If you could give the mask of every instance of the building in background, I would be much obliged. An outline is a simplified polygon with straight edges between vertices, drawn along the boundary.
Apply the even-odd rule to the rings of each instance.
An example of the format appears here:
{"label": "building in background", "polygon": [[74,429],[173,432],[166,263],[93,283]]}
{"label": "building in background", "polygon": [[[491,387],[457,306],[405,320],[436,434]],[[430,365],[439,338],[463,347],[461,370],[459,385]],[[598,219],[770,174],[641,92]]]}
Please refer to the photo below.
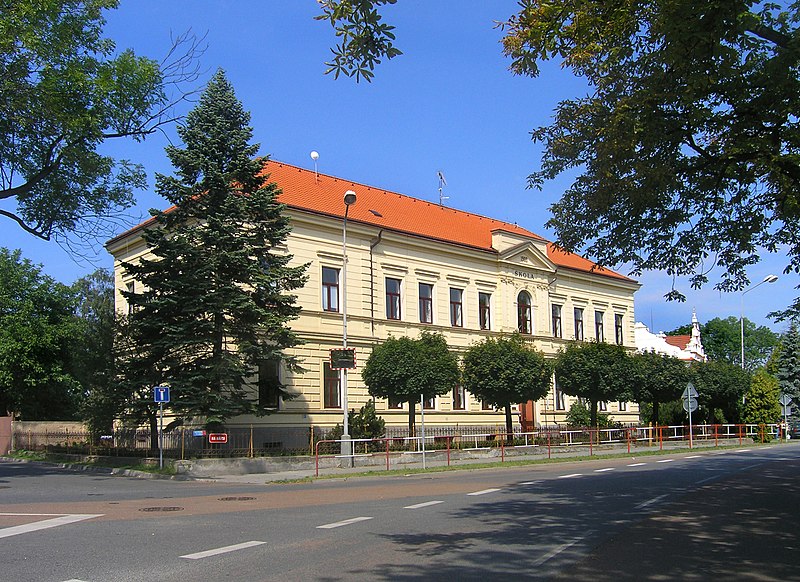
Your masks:
{"label": "building in background", "polygon": [[693,308],[692,317],[692,332],[688,335],[667,335],[662,332],[654,334],[642,322],[637,322],[634,329],[636,349],[640,352],[653,351],[660,354],[667,355],[686,361],[697,361],[706,362],[707,358],[702,343],[700,331],[700,325],[695,312]]}
{"label": "building in background", "polygon": [[[416,337],[423,329],[442,333],[453,351],[461,352],[484,337],[518,331],[531,339],[534,346],[550,358],[569,340],[592,340],[612,342],[634,349],[634,292],[640,287],[636,281],[557,248],[543,238],[515,224],[484,217],[415,198],[270,160],[264,167],[270,181],[278,184],[292,228],[284,251],[293,255],[293,264],[309,264],[307,285],[296,294],[303,313],[291,325],[305,342],[291,352],[302,358],[303,373],[271,370],[297,397],[278,404],[274,414],[264,417],[240,417],[225,423],[229,426],[310,427],[329,429],[343,420],[339,372],[330,368],[329,351],[342,346],[342,243],[345,191],[354,190],[357,198],[347,214],[347,346],[356,349],[358,368],[348,375],[347,407],[358,410],[370,398],[360,376],[360,368],[374,346],[390,336]],[[451,393],[425,403],[426,425],[504,427],[504,416],[455,385]],[[150,220],[109,241],[106,246],[115,259],[116,308],[124,313],[128,308],[119,290],[135,288],[136,284],[123,269],[120,262],[134,262],[149,253],[140,235]],[[571,401],[554,388],[546,398],[522,407],[527,427],[563,422]],[[389,426],[407,426],[407,409],[401,405],[378,399],[376,409]],[[609,403],[608,413],[619,422],[638,422],[638,406],[632,403]]]}

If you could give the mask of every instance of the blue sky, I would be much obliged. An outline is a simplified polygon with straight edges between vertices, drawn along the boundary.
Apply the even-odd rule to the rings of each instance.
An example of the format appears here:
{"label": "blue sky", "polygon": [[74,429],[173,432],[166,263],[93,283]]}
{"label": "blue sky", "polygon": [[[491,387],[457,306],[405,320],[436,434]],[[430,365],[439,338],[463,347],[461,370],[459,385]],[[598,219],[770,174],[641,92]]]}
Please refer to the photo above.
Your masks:
{"label": "blue sky", "polygon": [[[530,141],[530,130],[549,122],[557,101],[582,95],[586,86],[556,63],[546,63],[538,79],[512,76],[499,44],[502,33],[493,23],[507,19],[517,8],[516,0],[403,0],[385,10],[386,19],[397,27],[397,45],[405,54],[380,66],[371,84],[323,74],[335,37],[329,23],[312,20],[320,12],[315,0],[122,0],[120,9],[109,12],[105,33],[120,49],[133,48],[137,54],[160,60],[169,50],[171,38],[190,29],[199,36],[206,35],[207,48],[200,61],[206,81],[218,67],[225,70],[245,108],[251,112],[255,141],[261,143],[261,155],[312,169],[311,150],[319,152],[319,171],[433,201],[438,201],[438,170],[446,176],[446,205],[515,223],[552,240],[553,234],[544,227],[550,206],[570,183],[566,177],[547,184],[543,192],[526,189],[526,176],[537,168],[542,149]],[[637,278],[643,287],[636,293],[636,318],[656,331],[669,330],[690,321],[693,306],[702,322],[715,317],[739,316],[741,294],[721,294],[710,287],[694,292],[683,279],[675,282],[687,296],[687,303],[666,302],[662,297],[671,289],[672,279],[656,271]],[[113,261],[100,247],[95,262],[77,261],[55,244],[37,241],[6,220],[0,228],[0,247],[21,248],[25,257],[43,265],[44,272],[68,284],[98,266],[110,268]],[[781,278],[745,295],[745,316],[780,332],[786,327],[766,319],[767,312],[787,306],[796,295],[797,275],[784,275],[785,255],[768,255],[748,273],[754,284],[773,272]],[[176,140],[174,127],[164,135],[151,136],[144,143],[116,142],[108,151],[145,165],[151,189],[137,193],[136,215],[145,217],[149,208],[166,206],[152,190],[154,173],[173,173],[163,149],[169,139]]]}

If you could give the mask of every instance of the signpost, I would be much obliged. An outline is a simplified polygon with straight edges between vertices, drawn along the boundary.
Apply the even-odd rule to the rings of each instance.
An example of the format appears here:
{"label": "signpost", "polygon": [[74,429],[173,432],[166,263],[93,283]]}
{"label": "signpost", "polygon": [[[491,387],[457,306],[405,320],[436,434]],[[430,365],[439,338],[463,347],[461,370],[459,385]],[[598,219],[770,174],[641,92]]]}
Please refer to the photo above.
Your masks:
{"label": "signpost", "polygon": [[690,449],[693,447],[692,411],[697,410],[698,404],[696,399],[698,395],[698,393],[692,383],[690,381],[682,394],[683,406],[684,410],[688,412],[689,426],[689,443]]}
{"label": "signpost", "polygon": [[784,429],[785,435],[788,435],[788,417],[791,412],[792,404],[792,397],[785,393],[782,393],[779,400],[782,408],[782,413],[784,417]]}
{"label": "signpost", "polygon": [[168,386],[157,386],[153,388],[154,397],[154,401],[159,404],[160,421],[159,428],[159,468],[163,470],[163,407],[165,402],[170,403],[170,390]]}

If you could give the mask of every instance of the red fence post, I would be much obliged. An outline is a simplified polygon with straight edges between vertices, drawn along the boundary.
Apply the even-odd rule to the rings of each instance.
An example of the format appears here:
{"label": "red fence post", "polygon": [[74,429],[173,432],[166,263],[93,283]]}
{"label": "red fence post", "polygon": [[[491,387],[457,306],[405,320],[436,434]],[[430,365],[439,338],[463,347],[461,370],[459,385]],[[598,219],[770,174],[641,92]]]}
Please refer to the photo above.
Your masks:
{"label": "red fence post", "polygon": [[657,425],[658,437],[659,444],[660,446],[660,450],[663,450],[663,427]]}
{"label": "red fence post", "polygon": [[718,426],[716,423],[714,426],[715,445],[715,447],[718,447]]}

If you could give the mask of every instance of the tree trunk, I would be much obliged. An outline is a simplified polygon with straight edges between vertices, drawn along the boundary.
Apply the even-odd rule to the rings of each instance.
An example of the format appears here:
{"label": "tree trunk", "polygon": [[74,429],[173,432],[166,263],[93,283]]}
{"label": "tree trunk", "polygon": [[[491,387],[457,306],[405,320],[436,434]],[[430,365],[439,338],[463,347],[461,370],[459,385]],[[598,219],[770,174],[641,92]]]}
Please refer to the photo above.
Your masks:
{"label": "tree trunk", "polygon": [[590,400],[590,428],[598,428],[598,401],[594,400]]}
{"label": "tree trunk", "polygon": [[409,406],[408,427],[408,436],[413,438],[415,435],[415,402],[413,399],[408,402]]}
{"label": "tree trunk", "polygon": [[507,436],[506,434],[507,443],[509,444],[513,443],[513,422],[511,408],[511,404],[506,402],[505,407],[506,429]]}
{"label": "tree trunk", "polygon": [[653,426],[658,426],[659,411],[660,407],[660,402],[655,399],[652,403],[652,411],[651,422]]}
{"label": "tree trunk", "polygon": [[159,426],[158,421],[159,417],[157,411],[153,411],[148,413],[148,419],[150,427],[150,449],[153,451],[159,451],[159,437],[158,430]]}

